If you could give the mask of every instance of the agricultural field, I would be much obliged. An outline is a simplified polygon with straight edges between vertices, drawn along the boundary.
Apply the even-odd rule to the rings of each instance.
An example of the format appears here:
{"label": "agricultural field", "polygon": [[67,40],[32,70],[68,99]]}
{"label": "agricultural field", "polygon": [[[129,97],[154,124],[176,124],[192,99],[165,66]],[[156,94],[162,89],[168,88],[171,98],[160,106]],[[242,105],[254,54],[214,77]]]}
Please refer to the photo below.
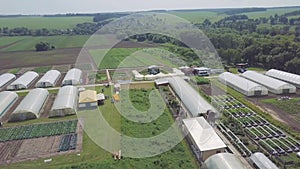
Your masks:
{"label": "agricultural field", "polygon": [[272,99],[268,99],[262,100],[262,102],[267,104],[271,104],[285,112],[292,115],[300,115],[299,111],[300,109],[300,98],[292,98],[287,100],[283,100],[279,98],[276,98]]}
{"label": "agricultural field", "polygon": [[209,19],[210,21],[215,22],[227,16],[226,14],[218,14],[217,12],[209,11],[172,11],[167,13],[174,15],[175,15],[182,18],[187,20],[193,23],[202,23],[205,19]]}
{"label": "agricultural field", "polygon": [[40,29],[44,28],[51,29],[66,29],[75,27],[76,24],[87,22],[93,22],[93,17],[41,17],[35,16],[37,17],[18,17],[0,18],[0,23],[1,27],[15,28],[18,27],[25,27],[31,29]]}
{"label": "agricultural field", "polygon": [[[280,166],[287,165],[291,168],[296,168],[300,164],[300,160],[296,156],[296,154],[299,150],[300,146],[300,142],[296,140],[269,122],[249,108],[235,99],[231,96],[221,95],[223,96],[213,96],[213,104],[220,110],[224,113],[224,117],[223,122],[219,128],[222,128],[224,135],[228,137],[244,156],[248,156],[252,153],[259,151],[269,154],[274,162]],[[234,142],[237,140],[241,140],[241,144],[237,146]],[[251,146],[250,142],[254,143]],[[230,131],[227,127],[231,129]]]}
{"label": "agricultural field", "polygon": [[285,13],[291,12],[297,10],[297,8],[270,8],[272,9],[267,9],[267,11],[256,12],[242,13],[243,14],[247,15],[248,17],[252,19],[256,19],[262,17],[267,17],[267,18],[272,15],[274,16],[276,14],[281,15]]}

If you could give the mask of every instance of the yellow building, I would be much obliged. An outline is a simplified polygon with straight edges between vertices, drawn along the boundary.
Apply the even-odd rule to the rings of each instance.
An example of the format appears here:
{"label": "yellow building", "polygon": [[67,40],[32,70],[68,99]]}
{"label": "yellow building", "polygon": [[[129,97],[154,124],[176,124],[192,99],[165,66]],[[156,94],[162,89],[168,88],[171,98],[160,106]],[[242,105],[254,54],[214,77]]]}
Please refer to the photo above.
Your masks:
{"label": "yellow building", "polygon": [[78,105],[80,109],[89,108],[93,108],[98,106],[97,96],[97,92],[93,90],[86,90],[82,92],[80,92],[79,97],[79,103]]}

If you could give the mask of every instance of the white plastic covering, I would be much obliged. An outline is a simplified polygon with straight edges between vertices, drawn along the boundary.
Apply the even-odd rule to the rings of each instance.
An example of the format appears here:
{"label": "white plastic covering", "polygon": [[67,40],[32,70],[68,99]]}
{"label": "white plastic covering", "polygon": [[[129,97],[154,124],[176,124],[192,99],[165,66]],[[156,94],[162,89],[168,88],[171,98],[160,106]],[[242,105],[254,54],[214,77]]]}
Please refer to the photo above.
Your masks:
{"label": "white plastic covering", "polygon": [[17,78],[16,77],[14,74],[8,73],[4,73],[6,74],[2,74],[0,77],[0,88],[4,86],[11,81]]}
{"label": "white plastic covering", "polygon": [[279,169],[273,162],[262,153],[258,152],[257,152],[253,154],[252,154],[250,158],[252,164],[259,168],[260,169]]}
{"label": "white plastic covering", "polygon": [[82,71],[80,69],[74,68],[70,70],[69,70],[63,80],[62,84],[63,86],[68,85],[77,85],[81,83]]}
{"label": "white plastic covering", "polygon": [[29,71],[25,73],[20,77],[8,86],[7,89],[10,90],[27,89],[35,79],[39,77],[39,76],[36,72],[30,71]]}
{"label": "white plastic covering", "polygon": [[56,82],[57,82],[61,75],[61,73],[59,71],[55,70],[50,70],[36,83],[36,87],[44,88],[45,87],[51,87],[55,86]]}
{"label": "white plastic covering", "polygon": [[268,93],[268,89],[263,86],[249,80],[228,72],[223,72],[225,73],[220,74],[218,80],[224,84],[229,86],[233,88],[243,94],[247,96],[263,95],[267,95]]}
{"label": "white plastic covering", "polygon": [[40,111],[44,104],[49,94],[49,92],[45,89],[38,88],[30,91],[18,106],[14,111],[11,116],[9,121],[21,121],[31,119],[39,118],[40,116]]}
{"label": "white plastic covering", "polygon": [[5,115],[5,114],[10,107],[18,98],[18,96],[15,92],[7,91],[2,91],[4,92],[0,92],[0,117],[4,115]]}
{"label": "white plastic covering", "polygon": [[197,115],[205,113],[209,110],[215,111],[215,109],[202,97],[200,95],[196,90],[181,77],[171,77],[173,78],[168,78],[169,83],[180,99],[184,104],[187,109],[189,110],[190,114],[194,117],[199,116]]}
{"label": "white plastic covering", "polygon": [[256,72],[254,71],[247,71],[242,74],[242,77],[244,77],[250,80],[260,84],[268,88],[269,91],[276,94],[293,93],[297,92],[296,91],[296,87],[288,83],[270,77]]}
{"label": "white plastic covering", "polygon": [[266,72],[266,75],[271,77],[275,77],[274,78],[282,80],[292,84],[299,88],[300,88],[300,75],[290,73],[274,69],[270,69],[270,70]]}
{"label": "white plastic covering", "polygon": [[67,115],[76,114],[77,103],[78,97],[78,92],[76,87],[72,86],[63,86],[59,91],[52,107],[49,117],[65,116]]}
{"label": "white plastic covering", "polygon": [[235,154],[227,153],[218,153],[220,154],[216,154],[208,158],[204,163],[207,169],[246,169],[246,168],[242,163],[239,158],[234,155]]}
{"label": "white plastic covering", "polygon": [[197,117],[195,118],[187,119],[183,119],[183,122],[185,126],[185,128],[192,138],[198,149],[202,152],[207,151],[222,149],[227,147],[220,137],[218,136],[214,130],[209,124],[203,117]]}

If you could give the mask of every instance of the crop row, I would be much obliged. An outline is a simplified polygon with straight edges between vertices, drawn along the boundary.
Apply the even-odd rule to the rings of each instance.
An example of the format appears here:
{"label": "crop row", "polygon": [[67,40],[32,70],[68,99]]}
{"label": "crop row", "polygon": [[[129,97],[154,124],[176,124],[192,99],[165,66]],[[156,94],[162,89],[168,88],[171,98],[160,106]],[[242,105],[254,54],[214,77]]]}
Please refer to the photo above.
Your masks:
{"label": "crop row", "polygon": [[19,140],[26,139],[43,137],[50,136],[67,134],[74,133],[76,132],[77,124],[78,120],[71,120],[73,121],[68,121],[51,123],[37,124],[25,126],[21,126],[8,128],[4,128],[0,129],[0,142],[2,142],[14,140]]}
{"label": "crop row", "polygon": [[68,135],[64,135],[61,140],[58,151],[60,151],[58,152],[72,150],[76,149],[77,139],[77,134],[70,134]]}

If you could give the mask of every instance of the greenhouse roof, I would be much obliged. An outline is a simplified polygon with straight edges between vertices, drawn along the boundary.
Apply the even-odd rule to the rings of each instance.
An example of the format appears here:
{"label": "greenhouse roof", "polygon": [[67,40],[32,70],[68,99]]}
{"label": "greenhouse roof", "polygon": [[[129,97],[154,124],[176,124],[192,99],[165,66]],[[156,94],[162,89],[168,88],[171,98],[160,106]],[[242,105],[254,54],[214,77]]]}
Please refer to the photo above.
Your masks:
{"label": "greenhouse roof", "polygon": [[250,156],[250,160],[257,166],[261,169],[279,169],[273,162],[262,153],[258,152],[255,153]]}
{"label": "greenhouse roof", "polygon": [[183,122],[191,136],[196,144],[200,151],[206,151],[218,149],[222,148],[226,148],[226,146],[219,136],[216,133],[213,128],[209,124],[203,117],[197,117],[195,118],[187,119],[183,119]]}
{"label": "greenhouse roof", "polygon": [[52,110],[59,109],[69,108],[76,109],[76,104],[77,92],[77,88],[73,86],[65,86],[61,88],[60,89],[54,102],[52,108]]}
{"label": "greenhouse roof", "polygon": [[266,72],[266,75],[282,80],[288,82],[295,84],[299,86],[300,86],[300,75],[290,73],[274,69],[270,69],[270,70]]}
{"label": "greenhouse roof", "polygon": [[30,71],[29,71],[25,73],[11,84],[12,85],[22,85],[26,87],[28,87],[33,80],[39,76],[36,72]]}
{"label": "greenhouse roof", "polygon": [[199,113],[205,113],[209,110],[215,111],[215,110],[204,98],[200,96],[199,92],[197,91],[181,77],[175,77],[177,76],[169,78],[168,79],[169,83],[178,96],[187,108],[191,114],[195,117],[198,116]]}
{"label": "greenhouse roof", "polygon": [[219,153],[210,157],[204,162],[206,167],[209,169],[246,169],[246,168],[242,163],[239,158],[234,155],[235,154],[227,153]]}
{"label": "greenhouse roof", "polygon": [[240,87],[238,88],[242,89],[246,91],[249,91],[254,89],[261,88],[261,90],[267,90],[266,88],[261,85],[244,78],[243,78],[239,76],[228,72],[225,72],[219,75],[219,80],[225,83],[229,83],[228,82],[234,85]]}
{"label": "greenhouse roof", "polygon": [[63,80],[63,81],[70,80],[74,80],[79,82],[81,77],[82,71],[80,69],[74,68],[70,70],[69,70]]}
{"label": "greenhouse roof", "polygon": [[47,82],[53,85],[55,85],[55,83],[57,80],[61,75],[61,73],[59,71],[55,70],[50,70],[36,83],[39,84],[37,83],[42,83]]}
{"label": "greenhouse roof", "polygon": [[35,114],[37,118],[39,115],[40,109],[41,109],[49,94],[48,90],[39,88],[37,88],[32,90],[31,90],[22,101],[18,106],[13,113],[14,114],[21,113],[25,113],[30,112]]}
{"label": "greenhouse roof", "polygon": [[0,116],[4,115],[3,114],[12,103],[14,101],[18,98],[18,96],[15,92],[7,91],[2,91],[4,92],[0,92]]}
{"label": "greenhouse roof", "polygon": [[268,76],[258,73],[254,71],[247,71],[243,73],[242,76],[246,78],[261,84],[267,87],[274,89],[281,89],[283,86],[291,88],[295,88],[294,86],[280,80],[272,78]]}
{"label": "greenhouse roof", "polygon": [[13,74],[9,73],[4,73],[6,74],[2,74],[0,77],[0,87],[2,87],[6,84],[12,80],[16,78],[17,77]]}

